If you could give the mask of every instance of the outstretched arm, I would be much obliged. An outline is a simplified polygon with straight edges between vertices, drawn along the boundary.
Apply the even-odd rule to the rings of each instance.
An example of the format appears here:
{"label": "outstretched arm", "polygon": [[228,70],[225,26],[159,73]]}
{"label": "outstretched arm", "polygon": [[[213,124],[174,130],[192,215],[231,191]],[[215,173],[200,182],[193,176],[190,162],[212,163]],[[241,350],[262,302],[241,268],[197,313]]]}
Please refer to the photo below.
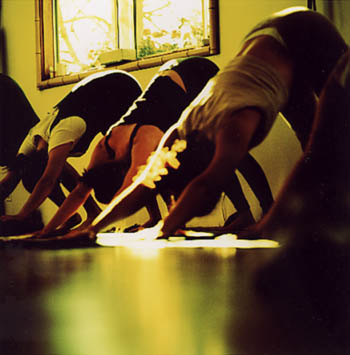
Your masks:
{"label": "outstretched arm", "polygon": [[69,195],[65,200],[54,216],[41,232],[38,236],[43,236],[52,232],[60,226],[70,218],[84,203],[89,196],[91,192],[91,188],[80,182],[73,191]]}
{"label": "outstretched arm", "polygon": [[216,204],[221,193],[230,182],[232,174],[237,167],[242,158],[247,154],[251,139],[258,126],[261,115],[256,109],[245,109],[234,114],[218,132],[215,141],[215,154],[207,169],[202,174],[198,176],[186,187],[169,215],[165,218],[162,230],[163,235],[170,235],[194,217],[204,215],[210,212]]}
{"label": "outstretched arm", "polygon": [[[78,232],[70,232],[68,237],[72,238],[86,235],[90,238],[94,238],[98,232],[115,222],[131,215],[146,205],[149,200],[154,196],[154,190],[143,185],[142,182],[150,168],[154,165],[147,163],[146,174],[142,173],[135,182],[128,186],[122,191],[120,189],[109,205],[106,208],[93,222],[90,226],[85,229]],[[178,136],[177,137],[176,125],[174,125],[166,133],[161,140],[157,148],[157,152],[162,150],[163,147],[170,146]]]}
{"label": "outstretched arm", "polygon": [[[54,216],[45,227],[42,231],[39,236],[42,236],[49,233],[53,232],[57,228],[68,220],[85,202],[89,197],[91,193],[92,189],[88,186],[82,182],[79,182],[74,189],[68,196],[63,203]],[[104,148],[103,142],[105,138],[102,138],[96,146],[92,154],[91,159],[88,166],[88,170],[103,164],[108,161],[108,156]],[[71,169],[75,169],[72,166],[69,172],[71,177],[73,173]]]}
{"label": "outstretched arm", "polygon": [[47,165],[43,174],[39,180],[29,198],[18,214],[15,216],[9,216],[9,219],[23,219],[29,216],[35,209],[39,207],[42,203],[48,196],[52,190],[58,178],[61,173],[66,160],[71,149],[72,143],[68,143],[59,146],[51,150],[49,154],[48,161]]}
{"label": "outstretched arm", "polygon": [[[62,184],[67,188],[69,192],[72,192],[77,186],[80,180],[80,176],[73,166],[66,162],[64,168],[60,177]],[[92,195],[88,196],[84,205],[87,215],[87,220],[92,221],[101,211],[98,205],[95,201]]]}
{"label": "outstretched arm", "polygon": [[115,222],[119,221],[125,218],[130,216],[138,211],[142,208],[146,206],[147,202],[152,198],[154,191],[142,185],[138,185],[127,197],[121,200],[121,201],[96,223],[95,222],[87,229],[92,230],[94,234],[104,229]]}
{"label": "outstretched arm", "polygon": [[[115,195],[114,200],[132,184],[134,176],[138,173],[140,168],[146,164],[151,153],[156,149],[158,144],[162,137],[163,132],[154,126],[148,126],[146,125],[139,128],[139,130],[135,138],[131,154],[131,164],[129,169],[127,172],[122,185]],[[136,190],[132,192],[129,196],[118,204],[112,211],[99,221],[94,228],[97,231],[108,226],[112,223],[127,217],[136,212],[143,207],[149,206],[150,217],[153,218],[160,219],[161,215],[155,197],[154,191],[143,186],[139,186]]]}

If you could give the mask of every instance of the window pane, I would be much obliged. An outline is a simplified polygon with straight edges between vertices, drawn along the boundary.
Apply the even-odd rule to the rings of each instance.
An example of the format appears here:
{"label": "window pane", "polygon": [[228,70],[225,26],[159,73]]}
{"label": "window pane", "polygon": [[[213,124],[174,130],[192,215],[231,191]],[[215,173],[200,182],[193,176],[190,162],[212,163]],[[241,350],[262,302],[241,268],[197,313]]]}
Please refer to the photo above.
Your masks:
{"label": "window pane", "polygon": [[124,62],[172,51],[209,46],[209,15],[208,6],[209,0],[46,0],[54,5],[49,14],[53,13],[55,37],[54,46],[55,53],[54,64],[52,58],[48,66],[51,77],[81,72],[105,66],[120,65]]}
{"label": "window pane", "polygon": [[118,24],[120,37],[119,38],[119,48],[124,49],[135,49],[134,23],[134,6],[132,0],[118,0],[118,16],[119,22]]}
{"label": "window pane", "polygon": [[105,51],[117,49],[117,37],[116,14],[115,0],[56,0],[56,14],[57,48],[56,69],[59,74],[81,72],[98,64],[97,59],[100,53]]}
{"label": "window pane", "polygon": [[137,31],[138,57],[142,57],[158,53],[179,49],[201,47],[206,44],[206,40],[208,37],[208,21],[207,0],[137,0]]}

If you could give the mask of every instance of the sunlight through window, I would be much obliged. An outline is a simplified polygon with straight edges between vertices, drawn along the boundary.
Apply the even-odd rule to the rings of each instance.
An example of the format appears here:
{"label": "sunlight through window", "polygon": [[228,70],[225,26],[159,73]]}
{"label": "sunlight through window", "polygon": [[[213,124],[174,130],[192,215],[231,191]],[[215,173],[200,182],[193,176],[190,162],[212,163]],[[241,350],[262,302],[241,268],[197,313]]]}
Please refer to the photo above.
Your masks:
{"label": "sunlight through window", "polygon": [[55,75],[63,75],[85,71],[100,67],[160,54],[190,48],[199,48],[209,44],[209,21],[208,0],[138,0],[134,1],[126,0],[55,0],[54,11],[56,38],[55,50],[56,54],[55,62]]}

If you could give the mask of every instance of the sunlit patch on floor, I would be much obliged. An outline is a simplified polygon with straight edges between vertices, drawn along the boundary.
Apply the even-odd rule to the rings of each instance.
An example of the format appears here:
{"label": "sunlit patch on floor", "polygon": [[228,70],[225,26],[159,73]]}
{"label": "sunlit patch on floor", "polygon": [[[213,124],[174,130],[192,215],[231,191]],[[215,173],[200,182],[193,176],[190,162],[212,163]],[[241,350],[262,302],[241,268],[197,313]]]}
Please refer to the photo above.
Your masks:
{"label": "sunlit patch on floor", "polygon": [[[275,248],[279,247],[279,243],[275,241],[266,239],[249,240],[243,239],[237,239],[237,236],[233,234],[226,234],[214,237],[210,239],[201,239],[199,235],[196,234],[196,238],[188,240],[185,236],[174,236],[167,239],[145,239],[137,233],[98,233],[96,242],[98,245],[114,247],[116,246],[132,248],[149,248],[153,249],[170,248],[240,248],[244,249],[267,248]],[[207,232],[204,237],[210,237]]]}

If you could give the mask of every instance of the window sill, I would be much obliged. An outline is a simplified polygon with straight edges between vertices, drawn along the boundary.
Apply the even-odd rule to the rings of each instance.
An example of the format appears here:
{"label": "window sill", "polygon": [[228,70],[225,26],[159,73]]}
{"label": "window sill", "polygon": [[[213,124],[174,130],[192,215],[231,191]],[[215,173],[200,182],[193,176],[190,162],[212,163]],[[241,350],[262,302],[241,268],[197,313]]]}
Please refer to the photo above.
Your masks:
{"label": "window sill", "polygon": [[84,78],[88,76],[97,72],[114,69],[124,70],[128,72],[133,71],[140,70],[163,65],[166,62],[172,59],[189,57],[192,56],[204,56],[213,55],[218,53],[218,49],[211,46],[204,46],[204,47],[192,49],[182,50],[171,53],[164,53],[159,55],[146,58],[118,65],[109,66],[80,73],[77,73],[70,75],[59,76],[45,80],[38,80],[37,87],[42,90],[54,87],[72,84],[78,82]]}

